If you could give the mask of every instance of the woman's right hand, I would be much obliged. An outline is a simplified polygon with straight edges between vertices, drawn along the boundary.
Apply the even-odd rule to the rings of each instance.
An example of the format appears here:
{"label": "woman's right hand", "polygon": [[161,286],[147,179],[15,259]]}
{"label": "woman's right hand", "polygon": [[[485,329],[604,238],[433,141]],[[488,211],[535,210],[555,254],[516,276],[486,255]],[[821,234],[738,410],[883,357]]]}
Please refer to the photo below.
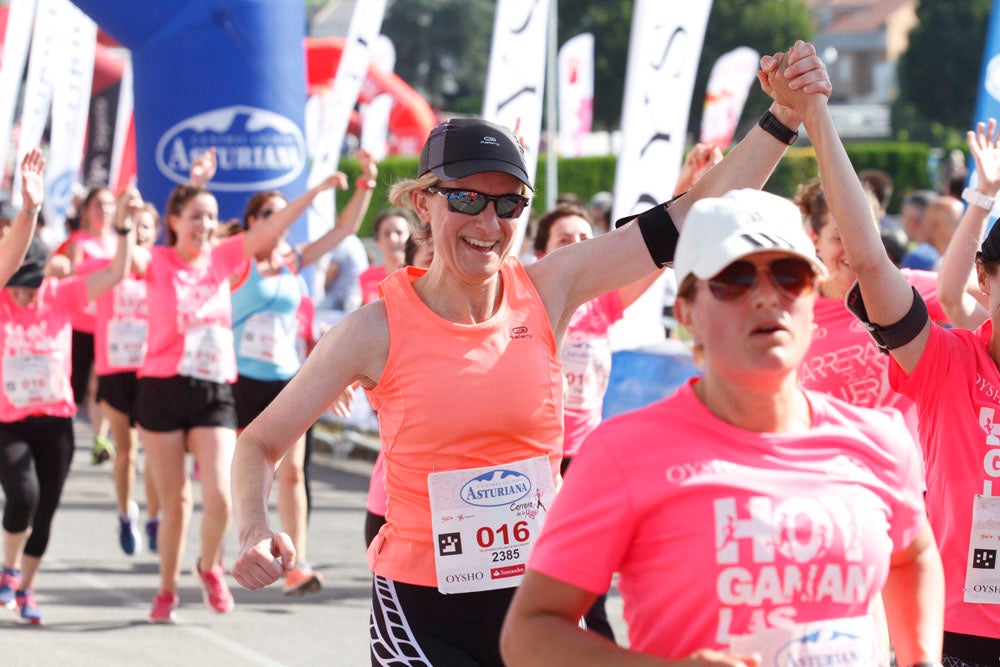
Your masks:
{"label": "woman's right hand", "polygon": [[996,119],[990,118],[988,124],[981,122],[977,123],[976,131],[967,131],[967,140],[970,151],[976,163],[976,172],[977,180],[976,189],[988,197],[995,197],[1000,189],[1000,130]]}
{"label": "woman's right hand", "polygon": [[272,583],[295,567],[295,549],[289,535],[285,533],[273,533],[268,537],[252,542],[242,548],[236,561],[231,570],[232,575],[240,585],[249,590],[257,590],[265,587]]}

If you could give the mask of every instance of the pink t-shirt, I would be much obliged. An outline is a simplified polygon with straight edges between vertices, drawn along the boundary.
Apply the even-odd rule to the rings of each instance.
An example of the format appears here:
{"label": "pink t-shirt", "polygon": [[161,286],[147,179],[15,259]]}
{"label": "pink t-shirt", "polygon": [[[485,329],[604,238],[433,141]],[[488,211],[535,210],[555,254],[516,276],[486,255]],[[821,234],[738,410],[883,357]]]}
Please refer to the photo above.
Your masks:
{"label": "pink t-shirt", "polygon": [[154,304],[148,314],[147,352],[138,373],[138,377],[170,377],[180,375],[215,382],[234,382],[236,377],[236,366],[231,324],[230,275],[238,272],[245,260],[242,235],[237,235],[223,240],[213,248],[210,254],[190,263],[184,261],[173,247],[155,247],[151,249],[152,256],[145,275],[149,303]]}
{"label": "pink t-shirt", "polygon": [[1000,475],[1000,422],[995,418],[1000,406],[1000,373],[987,348],[993,325],[988,319],[978,330],[972,331],[932,326],[929,340],[917,366],[908,378],[894,361],[890,367],[890,380],[894,388],[916,401],[919,421],[920,440],[926,462],[926,500],[928,516],[940,550],[945,573],[946,590],[945,631],[996,638],[1000,637],[1000,606],[985,604],[965,603],[963,593],[972,525],[973,500],[975,495],[1000,495],[1000,488],[994,488],[994,482]]}
{"label": "pink t-shirt", "polygon": [[[881,353],[864,326],[847,309],[842,299],[831,299],[820,296],[817,300],[814,310],[815,329],[810,347],[799,369],[799,380],[803,387],[828,394],[854,405],[865,407],[892,407],[901,410],[914,438],[917,436],[915,409],[911,400],[892,390],[888,381],[888,355]],[[948,322],[936,294],[936,273],[924,271],[904,270],[904,275],[923,297],[933,321]]]}
{"label": "pink t-shirt", "polygon": [[563,457],[572,457],[578,453],[586,437],[601,421],[604,398],[610,378],[612,355],[610,340],[608,332],[611,326],[623,317],[623,305],[618,291],[612,291],[581,305],[573,314],[562,346],[561,359],[565,381],[564,416],[564,435]]}
{"label": "pink t-shirt", "polygon": [[[135,372],[139,367],[145,352],[147,323],[147,293],[145,278],[131,273],[96,300],[96,319],[94,331],[95,361],[95,373],[99,376],[127,372]],[[78,273],[85,274],[105,269],[110,263],[108,259],[86,261],[78,269]]]}
{"label": "pink t-shirt", "polygon": [[72,417],[76,411],[70,380],[71,370],[71,314],[86,298],[86,281],[81,276],[61,280],[46,278],[39,288],[37,303],[25,308],[15,304],[7,289],[0,290],[0,342],[2,350],[0,405],[0,422],[9,423],[20,421],[30,416]]}
{"label": "pink t-shirt", "polygon": [[383,265],[379,265],[370,267],[359,275],[359,283],[361,288],[362,298],[362,303],[367,304],[376,301],[380,296],[378,289],[378,284],[388,276],[387,272]]}
{"label": "pink t-shirt", "polygon": [[671,396],[647,407],[606,420],[588,438],[553,506],[528,564],[531,569],[597,594],[605,592],[617,570],[632,649],[675,660],[703,648],[726,648],[731,637],[778,625],[866,615],[887,578],[890,555],[912,543],[924,522],[919,459],[897,413],[866,410],[808,391],[814,425],[808,434],[759,433],[739,429],[715,417],[693,393],[694,378]]}
{"label": "pink t-shirt", "polygon": [[[79,230],[70,235],[69,241],[76,244],[80,250],[81,256],[79,264],[75,267],[76,272],[81,275],[103,268],[100,262],[93,260],[111,260],[115,255],[117,248],[117,234],[107,234],[101,237],[97,237],[85,231]],[[77,331],[87,333],[94,333],[95,327],[96,308],[94,303],[83,301],[79,309],[75,310],[72,315],[72,328]]]}

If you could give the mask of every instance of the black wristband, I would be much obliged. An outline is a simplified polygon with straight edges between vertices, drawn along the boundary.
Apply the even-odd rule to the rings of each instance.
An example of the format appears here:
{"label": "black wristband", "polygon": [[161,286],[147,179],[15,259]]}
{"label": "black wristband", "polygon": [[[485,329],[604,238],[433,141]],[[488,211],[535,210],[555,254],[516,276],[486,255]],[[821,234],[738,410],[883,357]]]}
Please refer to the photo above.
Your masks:
{"label": "black wristband", "polygon": [[790,145],[794,143],[798,136],[798,132],[786,126],[769,110],[765,110],[758,122],[758,125],[772,136],[786,145]]}
{"label": "black wristband", "polygon": [[865,327],[882,353],[887,353],[907,344],[917,337],[929,320],[929,314],[925,303],[917,289],[911,286],[913,300],[907,313],[898,321],[892,324],[884,326],[871,323],[864,305],[859,283],[855,282],[846,297],[845,304],[847,308]]}
{"label": "black wristband", "polygon": [[132,231],[133,227],[120,227],[114,226],[113,228],[116,234],[123,236],[128,235]]}
{"label": "black wristband", "polygon": [[619,228],[635,219],[651,257],[658,267],[662,268],[673,262],[679,233],[668,211],[671,204],[674,199],[654,207],[640,214],[620,219],[615,223],[615,227]]}

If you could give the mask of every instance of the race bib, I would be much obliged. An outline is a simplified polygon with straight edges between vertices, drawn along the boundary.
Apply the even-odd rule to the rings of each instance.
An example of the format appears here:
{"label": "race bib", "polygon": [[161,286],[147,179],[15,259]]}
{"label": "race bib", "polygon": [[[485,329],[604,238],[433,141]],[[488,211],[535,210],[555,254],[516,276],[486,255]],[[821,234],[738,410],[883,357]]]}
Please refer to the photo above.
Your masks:
{"label": "race bib", "polygon": [[235,375],[235,360],[233,356],[233,338],[231,329],[209,325],[190,329],[185,333],[184,350],[178,368],[178,374],[187,377],[220,383],[226,382]]}
{"label": "race bib", "polygon": [[992,496],[976,495],[974,499],[971,530],[963,601],[973,603],[1000,604],[1000,571],[997,567],[997,555],[1000,548],[1000,496]]}
{"label": "race bib", "polygon": [[239,342],[239,353],[241,357],[282,365],[287,365],[290,360],[293,366],[297,356],[295,341],[297,329],[295,319],[274,313],[262,312],[250,316],[245,322]]}
{"label": "race bib", "polygon": [[18,408],[55,403],[61,401],[65,391],[66,379],[61,361],[54,355],[17,355],[3,358],[3,384],[5,394],[10,404]]}
{"label": "race bib", "polygon": [[530,551],[539,534],[555,493],[548,457],[541,457],[490,467],[433,473],[428,476],[438,589],[445,594],[491,590],[518,586],[522,580]]}
{"label": "race bib", "polygon": [[884,667],[889,664],[887,651],[881,648],[873,618],[869,615],[849,618],[797,624],[786,627],[765,629],[749,635],[739,635],[732,638],[730,652],[736,655],[749,655],[756,652],[762,655],[761,666],[766,667],[797,665],[870,665],[877,667]]}
{"label": "race bib", "polygon": [[609,343],[606,338],[579,333],[567,335],[561,358],[564,376],[565,408],[580,410],[596,410],[602,406],[610,376],[611,354]]}
{"label": "race bib", "polygon": [[146,349],[147,322],[142,320],[128,319],[112,320],[108,325],[107,338],[107,356],[109,365],[116,368],[138,368],[142,363]]}

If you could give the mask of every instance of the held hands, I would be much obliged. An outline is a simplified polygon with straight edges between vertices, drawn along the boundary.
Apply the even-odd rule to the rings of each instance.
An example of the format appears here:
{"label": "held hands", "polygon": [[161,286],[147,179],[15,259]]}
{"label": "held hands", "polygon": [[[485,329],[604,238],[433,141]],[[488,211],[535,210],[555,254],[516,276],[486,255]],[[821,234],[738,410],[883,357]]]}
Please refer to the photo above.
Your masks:
{"label": "held hands", "polygon": [[967,131],[967,141],[972,155],[976,163],[977,184],[976,189],[988,197],[995,197],[1000,189],[1000,133],[997,120],[990,117],[988,125],[982,122],[977,123],[976,131]]}
{"label": "held hands", "polygon": [[369,182],[377,180],[378,172],[378,168],[377,163],[373,156],[367,151],[363,149],[358,149],[357,156],[361,170],[361,179]]}
{"label": "held hands", "polygon": [[214,146],[197,156],[192,162],[189,175],[190,184],[196,187],[205,188],[207,184],[214,176],[217,170],[217,165],[216,150]]}
{"label": "held hands", "polygon": [[337,171],[320,182],[319,190],[324,190],[332,188],[343,190],[347,189],[348,185],[347,177],[344,173]]}
{"label": "held hands", "polygon": [[31,211],[40,207],[44,199],[44,172],[46,161],[39,148],[33,148],[25,154],[21,164],[23,211]]}
{"label": "held hands", "polygon": [[774,100],[781,108],[773,111],[789,127],[797,127],[802,118],[813,105],[826,103],[832,91],[832,86],[824,64],[817,54],[813,45],[799,40],[785,53],[777,53],[772,56],[766,55],[761,57],[761,69],[757,74],[762,90]]}
{"label": "held hands", "polygon": [[285,533],[275,533],[271,536],[242,548],[236,562],[233,566],[231,572],[233,576],[240,585],[249,590],[258,590],[272,583],[295,567],[295,549],[289,536]]}
{"label": "held hands", "polygon": [[116,208],[114,226],[118,228],[133,227],[135,218],[144,210],[144,202],[138,190],[134,188],[128,188],[120,193],[116,199]]}

